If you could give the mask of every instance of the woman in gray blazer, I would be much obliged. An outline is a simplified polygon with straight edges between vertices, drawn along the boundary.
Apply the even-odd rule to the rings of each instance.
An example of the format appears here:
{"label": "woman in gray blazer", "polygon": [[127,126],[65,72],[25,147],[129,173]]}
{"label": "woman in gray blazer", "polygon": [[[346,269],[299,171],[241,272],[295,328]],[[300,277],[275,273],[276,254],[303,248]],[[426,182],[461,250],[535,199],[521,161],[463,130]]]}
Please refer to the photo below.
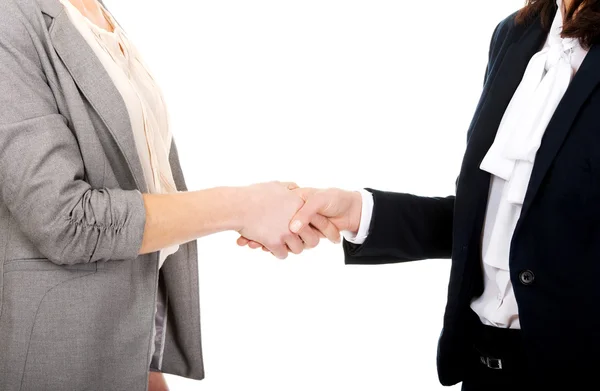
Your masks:
{"label": "woman in gray blazer", "polygon": [[[321,232],[334,241],[339,240],[337,229],[324,219],[315,223],[316,228],[301,237],[291,234],[287,223],[304,202],[292,186],[276,182],[242,187],[225,187],[188,192],[178,159],[176,146],[173,142],[168,157],[177,192],[165,194],[150,194],[137,151],[128,110],[122,97],[96,55],[71,22],[60,0],[0,0],[0,391],[27,390],[107,390],[146,391],[149,370],[198,379],[204,376],[201,348],[196,238],[227,230],[235,230],[247,238],[263,244],[282,259],[290,251],[297,253],[318,243]],[[159,250],[179,245],[159,269]],[[89,9],[95,2],[86,0]]]}

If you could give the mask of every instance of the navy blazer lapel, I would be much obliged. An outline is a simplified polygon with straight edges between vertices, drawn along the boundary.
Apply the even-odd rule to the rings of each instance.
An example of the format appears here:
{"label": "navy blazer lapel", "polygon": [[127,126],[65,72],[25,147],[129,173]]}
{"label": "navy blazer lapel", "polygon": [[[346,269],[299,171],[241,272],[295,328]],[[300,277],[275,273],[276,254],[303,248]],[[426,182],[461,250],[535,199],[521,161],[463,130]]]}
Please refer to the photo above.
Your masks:
{"label": "navy blazer lapel", "polygon": [[[514,41],[509,43],[499,65],[495,65],[491,71],[490,80],[486,83],[483,100],[476,119],[472,125],[465,155],[465,160],[475,169],[480,172],[479,166],[493,142],[505,111],[517,88],[521,81],[526,68],[532,56],[540,50],[546,38],[546,34],[537,19],[520,36],[512,37]],[[514,29],[522,28],[518,26]]]}
{"label": "navy blazer lapel", "polygon": [[[521,81],[526,68],[532,56],[540,50],[547,36],[538,18],[527,26],[512,26],[512,31],[504,42],[506,49],[502,49],[498,59],[492,65],[482,96],[480,103],[469,131],[469,137],[457,189],[457,202],[461,202],[463,217],[459,216],[461,226],[474,228],[476,238],[480,236],[484,218],[489,190],[490,174],[478,168],[493,142],[505,111],[517,88]],[[459,239],[464,243],[468,243],[472,238],[472,231],[464,231],[465,237]]]}
{"label": "navy blazer lapel", "polygon": [[536,157],[531,177],[519,221],[515,230],[516,236],[523,220],[527,213],[541,185],[544,178],[570,130],[580,110],[590,95],[600,83],[600,46],[594,44],[591,48],[573,79],[557,108],[546,130]]}
{"label": "navy blazer lapel", "polygon": [[[56,16],[50,30],[50,35],[54,48],[73,78],[75,82],[107,127],[126,160],[139,191],[146,192],[147,188],[140,160],[138,156],[130,120],[125,102],[102,64],[92,49],[71,22],[66,12],[62,10]],[[58,0],[44,0],[44,3],[58,3]]]}

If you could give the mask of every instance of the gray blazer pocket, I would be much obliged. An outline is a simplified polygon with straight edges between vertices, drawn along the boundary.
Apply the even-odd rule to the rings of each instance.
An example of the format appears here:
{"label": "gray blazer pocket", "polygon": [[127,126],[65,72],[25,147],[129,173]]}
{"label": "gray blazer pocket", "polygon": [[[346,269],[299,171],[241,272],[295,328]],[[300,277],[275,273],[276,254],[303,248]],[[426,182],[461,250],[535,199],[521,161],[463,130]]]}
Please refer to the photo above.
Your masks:
{"label": "gray blazer pocket", "polygon": [[[37,367],[40,356],[50,360],[66,360],[73,347],[65,338],[59,341],[54,341],[53,333],[70,333],[91,316],[87,306],[90,302],[89,293],[84,292],[90,283],[87,278],[93,278],[97,270],[97,263],[80,264],[64,266],[57,265],[44,258],[14,260],[0,261],[2,291],[0,295],[1,310],[0,315],[0,347],[0,366],[9,363],[8,371],[0,376],[0,390],[25,389],[30,390],[36,387],[23,386],[23,381],[34,381],[39,385],[42,381],[34,377],[35,369],[29,372],[29,378],[25,377],[27,365]],[[60,357],[44,357],[45,346],[49,343],[63,343],[65,347]],[[66,330],[56,330],[52,327],[64,327]],[[77,281],[80,281],[76,288],[72,288]],[[36,358],[28,361],[28,357]],[[32,354],[31,349],[37,349]]]}
{"label": "gray blazer pocket", "polygon": [[4,274],[16,271],[57,271],[66,270],[94,272],[97,271],[97,262],[87,263],[83,263],[71,265],[58,265],[45,258],[34,258],[30,259],[8,260],[4,262],[3,272]]}
{"label": "gray blazer pocket", "polygon": [[[29,258],[27,259],[20,259],[0,261],[0,317],[2,316],[7,294],[11,294],[11,292],[6,292],[6,279],[11,273],[20,272],[58,272],[49,274],[62,275],[64,279],[70,275],[76,275],[80,272],[95,273],[98,269],[97,262],[76,264],[72,265],[58,265],[53,263],[46,258]],[[35,283],[36,279],[31,277],[31,282]]]}

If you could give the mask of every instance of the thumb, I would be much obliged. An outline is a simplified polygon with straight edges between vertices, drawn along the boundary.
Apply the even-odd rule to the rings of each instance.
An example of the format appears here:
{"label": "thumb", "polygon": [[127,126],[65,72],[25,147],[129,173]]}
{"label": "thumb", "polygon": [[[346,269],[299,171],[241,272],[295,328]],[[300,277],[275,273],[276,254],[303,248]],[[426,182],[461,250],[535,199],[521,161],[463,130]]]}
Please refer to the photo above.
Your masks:
{"label": "thumb", "polygon": [[314,188],[302,187],[298,187],[300,188],[293,189],[293,192],[299,196],[305,202],[316,193],[320,190]]}
{"label": "thumb", "polygon": [[308,198],[303,206],[298,211],[291,221],[289,228],[293,233],[297,233],[301,231],[304,227],[309,225],[314,216],[318,214],[322,210],[326,203],[325,196],[324,198],[323,193],[316,193]]}

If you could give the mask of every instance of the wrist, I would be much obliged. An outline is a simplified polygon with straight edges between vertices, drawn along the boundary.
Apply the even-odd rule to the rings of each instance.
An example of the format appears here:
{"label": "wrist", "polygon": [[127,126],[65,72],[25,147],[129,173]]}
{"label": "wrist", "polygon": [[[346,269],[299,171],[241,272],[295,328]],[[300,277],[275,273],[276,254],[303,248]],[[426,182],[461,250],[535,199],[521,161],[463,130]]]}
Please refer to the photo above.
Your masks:
{"label": "wrist", "polygon": [[244,222],[247,209],[247,187],[222,187],[217,189],[218,191],[217,197],[222,200],[223,204],[222,210],[223,214],[221,219],[223,223],[223,231],[241,231],[244,227]]}
{"label": "wrist", "polygon": [[349,193],[350,199],[350,204],[348,220],[348,226],[346,230],[355,233],[359,231],[362,213],[362,202],[363,202],[361,193],[358,191],[353,191]]}

